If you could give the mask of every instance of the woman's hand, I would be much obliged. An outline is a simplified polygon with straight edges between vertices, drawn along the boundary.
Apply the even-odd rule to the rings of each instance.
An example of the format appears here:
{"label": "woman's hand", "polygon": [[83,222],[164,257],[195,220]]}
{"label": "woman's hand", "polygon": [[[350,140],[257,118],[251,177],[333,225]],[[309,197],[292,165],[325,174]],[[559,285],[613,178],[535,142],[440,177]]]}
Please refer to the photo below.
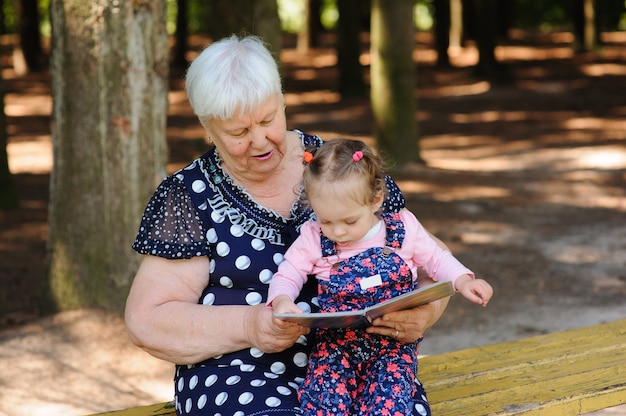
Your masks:
{"label": "woman's hand", "polygon": [[273,318],[273,311],[264,304],[260,304],[252,307],[248,307],[245,315],[244,324],[244,331],[249,342],[253,346],[266,353],[271,353],[280,352],[292,346],[300,336],[308,334],[310,329],[303,326]]}
{"label": "woman's hand", "polygon": [[[436,323],[443,313],[448,303],[449,299],[448,297],[411,309],[389,313],[381,317],[374,320],[371,326],[366,329],[366,332],[391,337],[404,342],[414,342],[423,337],[425,331]],[[433,281],[429,279],[424,279],[431,282]]]}

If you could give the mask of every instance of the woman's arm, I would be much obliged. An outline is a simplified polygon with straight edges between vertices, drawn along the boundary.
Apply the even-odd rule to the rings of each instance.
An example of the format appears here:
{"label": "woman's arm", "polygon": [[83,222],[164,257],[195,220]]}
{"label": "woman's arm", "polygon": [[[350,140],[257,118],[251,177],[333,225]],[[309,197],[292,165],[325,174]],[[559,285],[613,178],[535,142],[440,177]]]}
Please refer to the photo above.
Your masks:
{"label": "woman's arm", "polygon": [[128,296],[125,314],[126,326],[132,342],[155,357],[178,364],[193,364],[215,356],[255,346],[265,352],[279,352],[289,347],[307,330],[300,326],[287,325],[272,319],[272,312],[262,304],[254,306],[220,306],[202,305],[197,303],[209,279],[209,261],[207,257],[198,257],[186,260],[172,260],[151,256],[144,256]]}

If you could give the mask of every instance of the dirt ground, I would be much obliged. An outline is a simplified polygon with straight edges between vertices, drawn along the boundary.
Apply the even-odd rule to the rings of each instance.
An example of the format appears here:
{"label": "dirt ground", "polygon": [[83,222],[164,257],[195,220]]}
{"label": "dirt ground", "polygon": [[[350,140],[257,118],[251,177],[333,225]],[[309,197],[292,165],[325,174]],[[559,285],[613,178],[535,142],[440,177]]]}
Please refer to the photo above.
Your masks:
{"label": "dirt ground", "polygon": [[[531,38],[520,36],[496,51],[507,72],[506,83],[493,85],[473,76],[470,67],[476,60],[476,50],[453,51],[453,69],[435,69],[435,56],[428,38],[420,38],[418,82],[421,143],[427,166],[406,167],[396,175],[411,208],[431,232],[441,238],[464,263],[493,284],[496,296],[485,310],[455,296],[442,320],[428,334],[420,353],[431,354],[626,318],[626,32],[605,35],[606,45],[598,55],[572,56],[569,35]],[[84,310],[40,318],[37,307],[45,273],[49,173],[52,165],[49,126],[51,106],[47,74],[17,77],[5,68],[10,164],[19,188],[21,208],[0,213],[0,416],[82,415],[172,399],[172,367],[129,345],[121,318],[100,311]],[[347,136],[370,140],[371,119],[367,99],[340,100],[333,90],[336,77],[332,50],[320,49],[302,56],[291,50],[284,51],[286,97],[289,126],[329,138]],[[203,152],[202,133],[187,105],[179,75],[173,75],[168,131],[172,171]],[[605,415],[626,415],[626,406],[595,413]]]}

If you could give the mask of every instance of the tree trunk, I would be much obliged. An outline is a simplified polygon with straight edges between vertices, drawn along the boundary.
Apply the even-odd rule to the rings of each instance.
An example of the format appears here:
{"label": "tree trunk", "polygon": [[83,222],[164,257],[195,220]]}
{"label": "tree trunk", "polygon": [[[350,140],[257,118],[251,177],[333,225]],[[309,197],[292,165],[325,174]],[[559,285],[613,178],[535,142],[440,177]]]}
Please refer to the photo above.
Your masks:
{"label": "tree trunk", "polygon": [[422,162],[419,151],[418,132],[416,116],[415,77],[415,65],[412,56],[415,45],[415,36],[412,16],[413,0],[374,0],[372,4],[371,28],[371,99],[374,118],[374,137],[380,150],[393,158],[396,163],[401,165],[407,162]]}
{"label": "tree trunk", "polygon": [[473,0],[473,19],[475,27],[476,41],[479,54],[479,60],[475,69],[476,75],[487,78],[494,81],[498,80],[500,76],[495,54],[496,36],[496,14],[497,0]]}
{"label": "tree trunk", "polygon": [[168,83],[168,52],[165,9],[165,1],[110,2],[103,0],[88,2],[81,0],[51,0],[51,19],[53,28],[51,65],[53,105],[52,141],[54,167],[51,175],[48,252],[48,284],[42,311],[48,312],[86,307],[98,307],[121,312],[139,259],[130,246],[136,233],[141,214],[156,185],[165,175],[166,149],[165,135]]}
{"label": "tree trunk", "polygon": [[434,0],[433,4],[435,11],[435,36],[437,55],[437,65],[440,67],[449,67],[450,63],[448,51],[450,44],[451,14],[451,7],[450,0]]}
{"label": "tree trunk", "polygon": [[37,0],[20,0],[15,2],[19,18],[19,23],[18,21],[20,40],[19,51],[16,51],[16,56],[21,56],[26,67],[18,71],[23,73],[28,72],[39,72],[45,68],[43,50],[41,44],[41,37],[39,28],[40,20]]}
{"label": "tree trunk", "polygon": [[365,83],[363,77],[363,68],[360,62],[361,45],[360,38],[360,20],[359,5],[353,0],[338,0],[337,3],[339,11],[339,21],[337,27],[337,52],[339,75],[339,81],[338,90],[342,98],[351,97],[364,97],[366,93]]}
{"label": "tree trunk", "polygon": [[574,49],[576,53],[592,52],[598,47],[598,32],[596,22],[596,9],[594,0],[575,0],[572,5],[573,9],[572,17],[573,21],[575,40]]}
{"label": "tree trunk", "polygon": [[2,75],[2,68],[0,65],[0,209],[5,209],[16,208],[18,205],[18,200],[16,187],[8,164],[8,156],[7,152],[8,138],[6,118],[4,107],[4,81]]}
{"label": "tree trunk", "polygon": [[186,57],[187,47],[187,41],[189,33],[188,26],[188,0],[177,0],[176,30],[175,35],[175,42],[173,54],[173,67],[181,69],[186,69],[188,65]]}
{"label": "tree trunk", "polygon": [[282,42],[280,20],[278,14],[278,8],[276,0],[213,0],[211,3],[211,14],[210,33],[217,39],[234,34],[244,35],[249,34],[255,35],[261,37],[269,46],[277,61],[279,61],[279,56],[282,46]]}

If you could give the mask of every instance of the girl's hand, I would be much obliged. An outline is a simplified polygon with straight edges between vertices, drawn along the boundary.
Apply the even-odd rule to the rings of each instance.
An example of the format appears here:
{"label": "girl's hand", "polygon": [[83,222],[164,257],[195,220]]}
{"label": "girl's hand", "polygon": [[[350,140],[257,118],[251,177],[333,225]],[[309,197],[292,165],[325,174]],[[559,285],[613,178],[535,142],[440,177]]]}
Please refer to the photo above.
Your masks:
{"label": "girl's hand", "polygon": [[464,296],[464,297],[472,302],[479,304],[485,307],[493,295],[493,289],[489,283],[482,279],[473,279],[467,275],[463,275],[457,279],[455,284],[456,290]]}

